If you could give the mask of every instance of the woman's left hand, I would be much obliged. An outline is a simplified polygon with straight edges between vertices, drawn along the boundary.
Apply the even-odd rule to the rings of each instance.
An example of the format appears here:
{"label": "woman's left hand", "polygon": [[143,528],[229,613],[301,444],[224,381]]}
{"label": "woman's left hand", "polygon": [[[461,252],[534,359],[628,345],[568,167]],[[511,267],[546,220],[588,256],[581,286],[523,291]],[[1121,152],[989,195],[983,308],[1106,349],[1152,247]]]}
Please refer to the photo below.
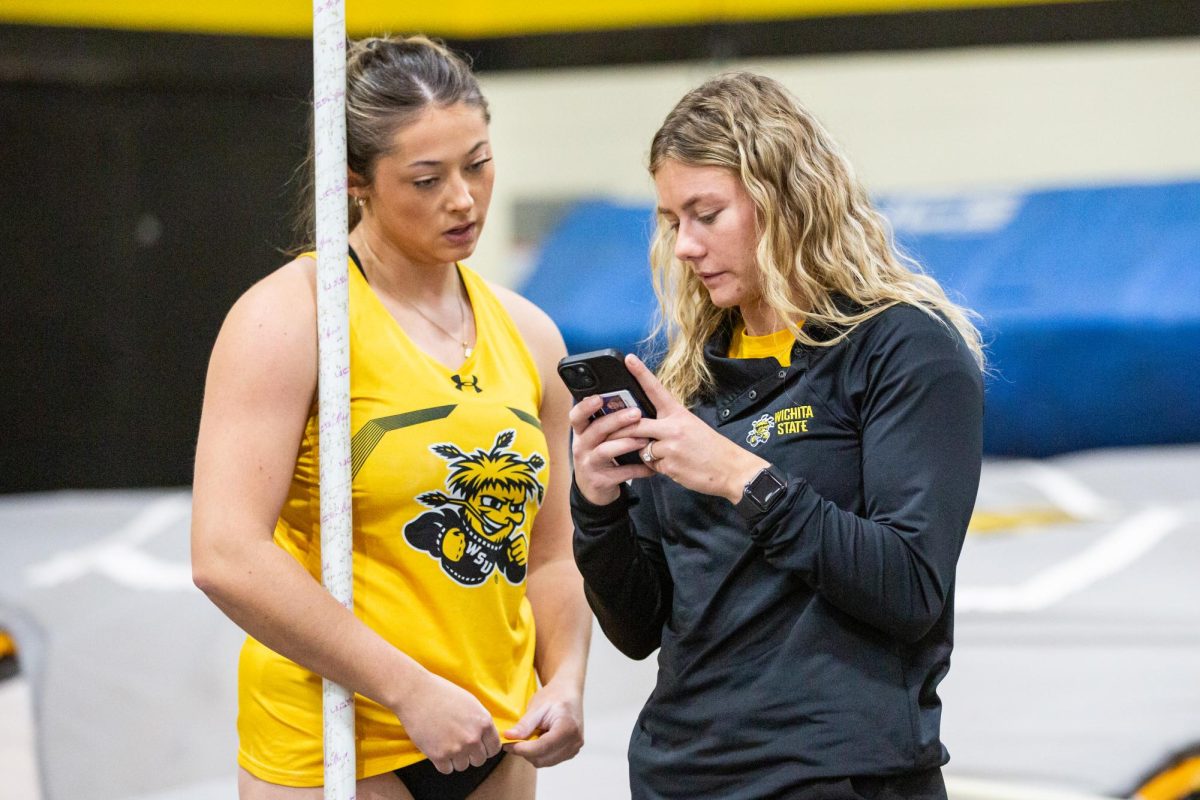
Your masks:
{"label": "woman's left hand", "polygon": [[[538,768],[552,766],[574,757],[583,746],[583,720],[582,697],[577,690],[551,681],[535,693],[524,716],[514,727],[501,733],[506,739],[522,740],[505,744],[504,749],[527,760]],[[539,734],[537,739],[526,740],[535,733]]]}
{"label": "woman's left hand", "polygon": [[[649,438],[652,442],[640,451],[644,462],[653,470],[665,475],[686,488],[709,495],[722,496],[735,503],[741,499],[745,484],[770,463],[727,439],[698,418],[674,398],[641,360],[631,354],[625,358],[626,366],[641,385],[657,410],[657,418],[644,418],[613,436]],[[654,458],[645,462],[647,453]]]}

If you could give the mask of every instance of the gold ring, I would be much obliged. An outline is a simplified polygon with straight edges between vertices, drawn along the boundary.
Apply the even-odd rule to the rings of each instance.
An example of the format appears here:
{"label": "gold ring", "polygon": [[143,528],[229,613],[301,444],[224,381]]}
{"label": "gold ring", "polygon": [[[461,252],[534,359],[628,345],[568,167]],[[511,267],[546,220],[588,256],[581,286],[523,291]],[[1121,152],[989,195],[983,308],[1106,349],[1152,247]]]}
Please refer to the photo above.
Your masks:
{"label": "gold ring", "polygon": [[658,459],[653,454],[652,448],[653,441],[650,441],[641,453],[642,460],[648,464]]}

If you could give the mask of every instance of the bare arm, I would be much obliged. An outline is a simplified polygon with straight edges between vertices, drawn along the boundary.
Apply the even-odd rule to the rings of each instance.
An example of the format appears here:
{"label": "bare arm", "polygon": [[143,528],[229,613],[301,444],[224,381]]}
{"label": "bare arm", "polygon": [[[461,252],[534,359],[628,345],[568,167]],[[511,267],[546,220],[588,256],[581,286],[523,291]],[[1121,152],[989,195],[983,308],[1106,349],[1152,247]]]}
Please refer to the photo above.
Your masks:
{"label": "bare arm", "polygon": [[512,744],[508,748],[539,766],[548,766],[573,757],[582,745],[582,697],[591,629],[591,616],[582,591],[582,579],[575,564],[571,546],[572,526],[569,510],[570,469],[567,418],[572,399],[556,373],[557,362],[567,352],[556,326],[539,308],[511,292],[494,288],[517,324],[539,368],[543,389],[540,417],[549,450],[550,478],[544,501],[535,520],[531,538],[530,567],[526,588],[537,626],[535,664],[543,687],[531,702],[528,712],[509,734],[519,739],[542,730],[539,740]]}
{"label": "bare arm", "polygon": [[[382,638],[336,601],[296,560],[272,542],[276,519],[285,500],[316,387],[316,342],[314,272],[311,260],[302,259],[285,266],[250,289],[231,309],[215,344],[209,367],[199,435],[193,491],[192,558],[194,583],[241,628],[268,647],[312,671],[395,710],[420,748],[440,767],[460,769],[499,750],[498,736],[485,709],[468,693],[433,675]],[[451,730],[427,734],[424,721],[438,718]]]}

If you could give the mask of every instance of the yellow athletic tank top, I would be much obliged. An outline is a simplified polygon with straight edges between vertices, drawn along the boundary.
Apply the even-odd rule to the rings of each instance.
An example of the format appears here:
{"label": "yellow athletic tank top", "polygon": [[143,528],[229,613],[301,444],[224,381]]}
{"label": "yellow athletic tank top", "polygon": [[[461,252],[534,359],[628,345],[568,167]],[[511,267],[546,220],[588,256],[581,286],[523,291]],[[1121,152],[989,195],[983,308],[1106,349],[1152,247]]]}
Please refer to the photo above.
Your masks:
{"label": "yellow athletic tank top", "polygon": [[[508,312],[478,275],[459,264],[475,317],[477,346],[458,369],[448,369],[416,346],[383,305],[352,261],[349,268],[351,418],[353,490],[353,585],[355,613],[363,622],[431,671],[472,692],[491,713],[500,732],[519,721],[535,688],[533,616],[525,593],[530,531],[549,479],[546,441],[538,419],[542,390],[537,368]],[[321,678],[248,637],[239,662],[239,764],[261,779],[288,786],[320,786],[323,772]],[[320,579],[317,419],[315,406],[305,429],[288,497],[275,528],[275,542]],[[356,695],[357,772],[360,779],[403,767],[423,758],[390,709]]]}

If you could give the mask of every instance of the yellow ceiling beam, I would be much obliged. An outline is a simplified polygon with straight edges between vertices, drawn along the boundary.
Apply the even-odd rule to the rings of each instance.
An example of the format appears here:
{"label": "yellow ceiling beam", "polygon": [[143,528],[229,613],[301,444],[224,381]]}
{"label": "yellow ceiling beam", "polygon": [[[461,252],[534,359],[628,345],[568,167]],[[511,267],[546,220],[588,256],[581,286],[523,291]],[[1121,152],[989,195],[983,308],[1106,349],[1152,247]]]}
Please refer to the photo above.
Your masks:
{"label": "yellow ceiling beam", "polygon": [[[382,31],[422,32],[454,39],[574,31],[810,17],[1042,4],[1046,0],[655,0],[576,0],[564,3],[543,4],[519,0],[444,0],[440,3],[416,3],[393,0],[346,0],[348,28],[353,36]],[[25,24],[295,37],[311,34],[312,3],[308,0],[206,0],[200,3],[164,2],[160,0],[0,0],[0,22]]]}

